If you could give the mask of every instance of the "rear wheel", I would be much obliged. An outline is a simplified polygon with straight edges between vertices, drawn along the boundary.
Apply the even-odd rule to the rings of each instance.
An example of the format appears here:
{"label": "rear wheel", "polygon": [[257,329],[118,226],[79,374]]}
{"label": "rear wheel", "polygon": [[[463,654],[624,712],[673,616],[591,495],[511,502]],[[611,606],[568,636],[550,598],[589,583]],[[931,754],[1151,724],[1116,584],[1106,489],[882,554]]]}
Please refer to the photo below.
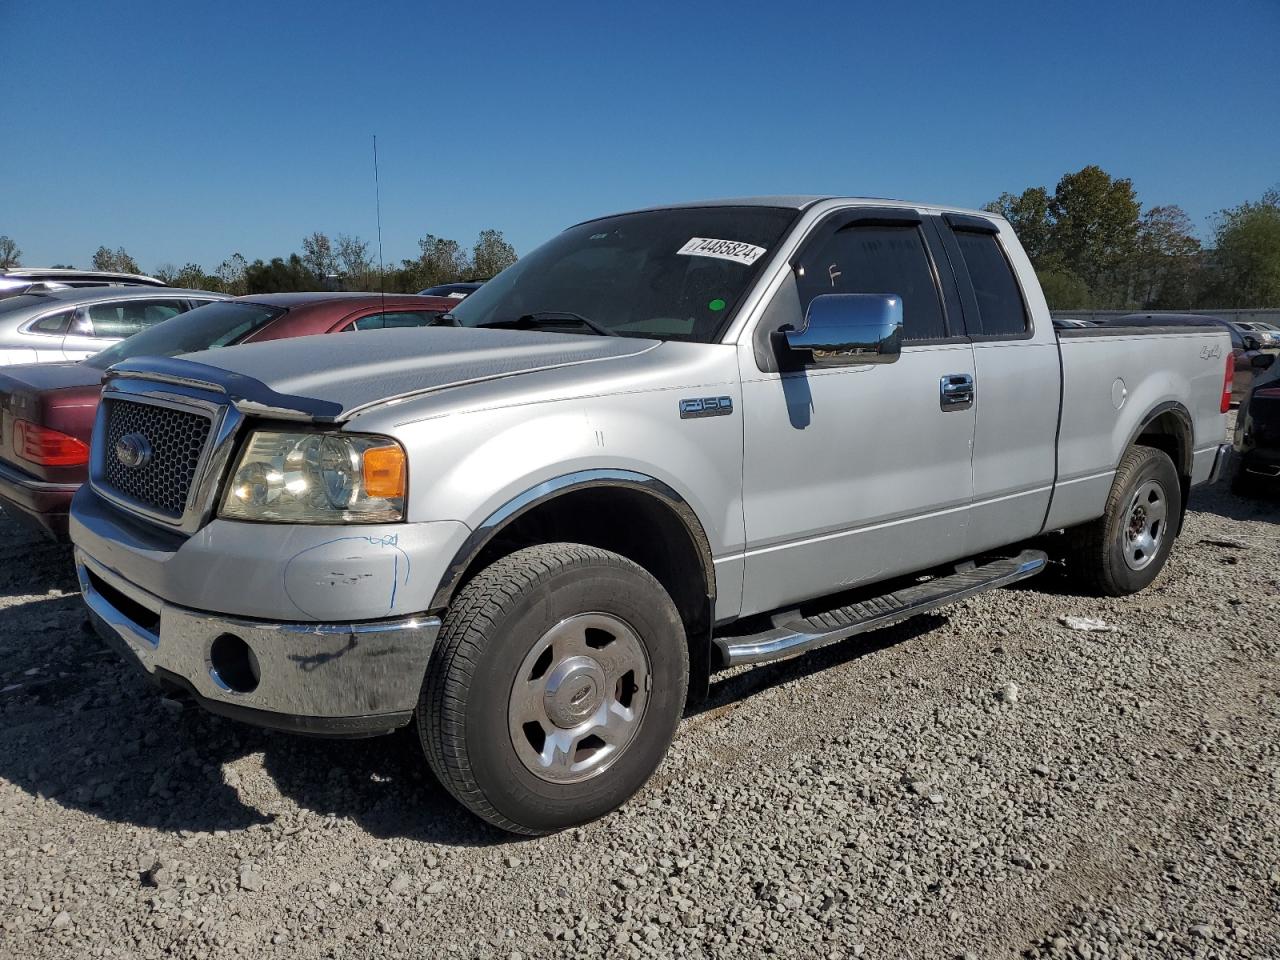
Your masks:
{"label": "rear wheel", "polygon": [[1119,596],[1137,592],[1151,583],[1163,567],[1171,550],[1182,508],[1180,481],[1172,461],[1162,450],[1138,445],[1126,453],[1116,473],[1103,517],[1070,532],[1071,549],[1068,561],[1070,574],[1092,592],[1104,595]]}
{"label": "rear wheel", "polygon": [[452,604],[429,668],[416,715],[420,739],[434,772],[455,798],[480,817],[505,830],[539,835],[593,820],[620,806],[645,784],[666,753],[682,712],[688,680],[687,647],[682,623],[670,597],[652,576],[625,557],[587,546],[561,543],[528,547],[492,564],[467,584]]}

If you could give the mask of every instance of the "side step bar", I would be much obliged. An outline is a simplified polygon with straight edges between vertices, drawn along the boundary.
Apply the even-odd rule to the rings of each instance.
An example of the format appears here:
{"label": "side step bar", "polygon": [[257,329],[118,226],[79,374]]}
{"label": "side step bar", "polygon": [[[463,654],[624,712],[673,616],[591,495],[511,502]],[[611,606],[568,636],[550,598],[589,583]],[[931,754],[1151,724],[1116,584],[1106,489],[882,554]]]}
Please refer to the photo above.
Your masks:
{"label": "side step bar", "polygon": [[724,665],[731,666],[785,659],[851,636],[887,626],[992,589],[1003,587],[1041,572],[1047,565],[1047,554],[1037,550],[1025,550],[1016,557],[998,560],[979,566],[963,565],[958,572],[864,601],[854,603],[806,618],[793,620],[754,636],[714,638]]}

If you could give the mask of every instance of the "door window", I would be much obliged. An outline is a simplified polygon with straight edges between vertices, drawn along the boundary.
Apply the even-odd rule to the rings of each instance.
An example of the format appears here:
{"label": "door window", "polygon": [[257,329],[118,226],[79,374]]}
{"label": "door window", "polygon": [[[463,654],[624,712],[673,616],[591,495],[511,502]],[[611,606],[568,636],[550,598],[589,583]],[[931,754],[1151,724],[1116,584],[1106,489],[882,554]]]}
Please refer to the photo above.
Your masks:
{"label": "door window", "polygon": [[1028,316],[1017,281],[995,234],[958,230],[954,232],[977,299],[980,329],[969,331],[975,335],[1014,338],[1023,336],[1029,329]]}
{"label": "door window", "polygon": [[112,303],[102,303],[88,306],[72,332],[81,335],[104,339],[123,339],[147,329],[184,311],[186,306],[179,300],[131,300]]}
{"label": "door window", "polygon": [[860,293],[893,294],[902,297],[904,316],[903,335],[906,340],[928,340],[945,338],[947,334],[943,310],[932,265],[917,225],[859,225],[855,223],[834,232],[805,251],[797,273],[797,284],[803,312],[814,296],[830,293]]}

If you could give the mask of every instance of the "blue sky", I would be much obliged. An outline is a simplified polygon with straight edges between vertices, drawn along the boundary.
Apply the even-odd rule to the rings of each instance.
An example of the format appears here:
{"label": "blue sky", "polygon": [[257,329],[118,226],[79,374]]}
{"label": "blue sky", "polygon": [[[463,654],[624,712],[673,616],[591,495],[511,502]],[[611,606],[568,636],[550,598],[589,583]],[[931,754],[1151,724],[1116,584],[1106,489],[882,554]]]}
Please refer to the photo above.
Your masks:
{"label": "blue sky", "polygon": [[28,3],[0,0],[0,58],[6,91],[0,153],[0,231],[16,238],[29,265],[66,262],[85,267],[98,244],[127,247],[145,269],[193,260],[211,268],[234,250],[252,258],[288,254],[310,230],[375,237],[370,135],[379,135],[385,258],[416,256],[416,238],[429,232],[470,243],[481,228],[500,228],[522,253],[571,221],[663,201],[770,193],[852,193],[974,205],[1092,163],[1133,179],[1144,204],[1180,203],[1203,234],[1213,213],[1280,184],[1280,2],[1134,2],[690,3],[241,3]]}

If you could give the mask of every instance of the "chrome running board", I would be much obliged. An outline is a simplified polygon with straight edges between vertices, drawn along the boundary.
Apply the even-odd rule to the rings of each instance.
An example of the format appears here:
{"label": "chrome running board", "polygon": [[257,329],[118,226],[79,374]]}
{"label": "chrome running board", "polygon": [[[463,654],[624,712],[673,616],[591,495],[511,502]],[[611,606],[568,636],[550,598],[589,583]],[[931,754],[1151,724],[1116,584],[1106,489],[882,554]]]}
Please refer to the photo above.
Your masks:
{"label": "chrome running board", "polygon": [[801,619],[794,619],[755,635],[714,638],[723,665],[732,666],[785,659],[851,636],[884,627],[989,590],[1009,585],[1041,572],[1047,565],[1047,554],[1037,550],[1025,550],[1016,557],[996,560],[980,566],[964,565],[955,573]]}

